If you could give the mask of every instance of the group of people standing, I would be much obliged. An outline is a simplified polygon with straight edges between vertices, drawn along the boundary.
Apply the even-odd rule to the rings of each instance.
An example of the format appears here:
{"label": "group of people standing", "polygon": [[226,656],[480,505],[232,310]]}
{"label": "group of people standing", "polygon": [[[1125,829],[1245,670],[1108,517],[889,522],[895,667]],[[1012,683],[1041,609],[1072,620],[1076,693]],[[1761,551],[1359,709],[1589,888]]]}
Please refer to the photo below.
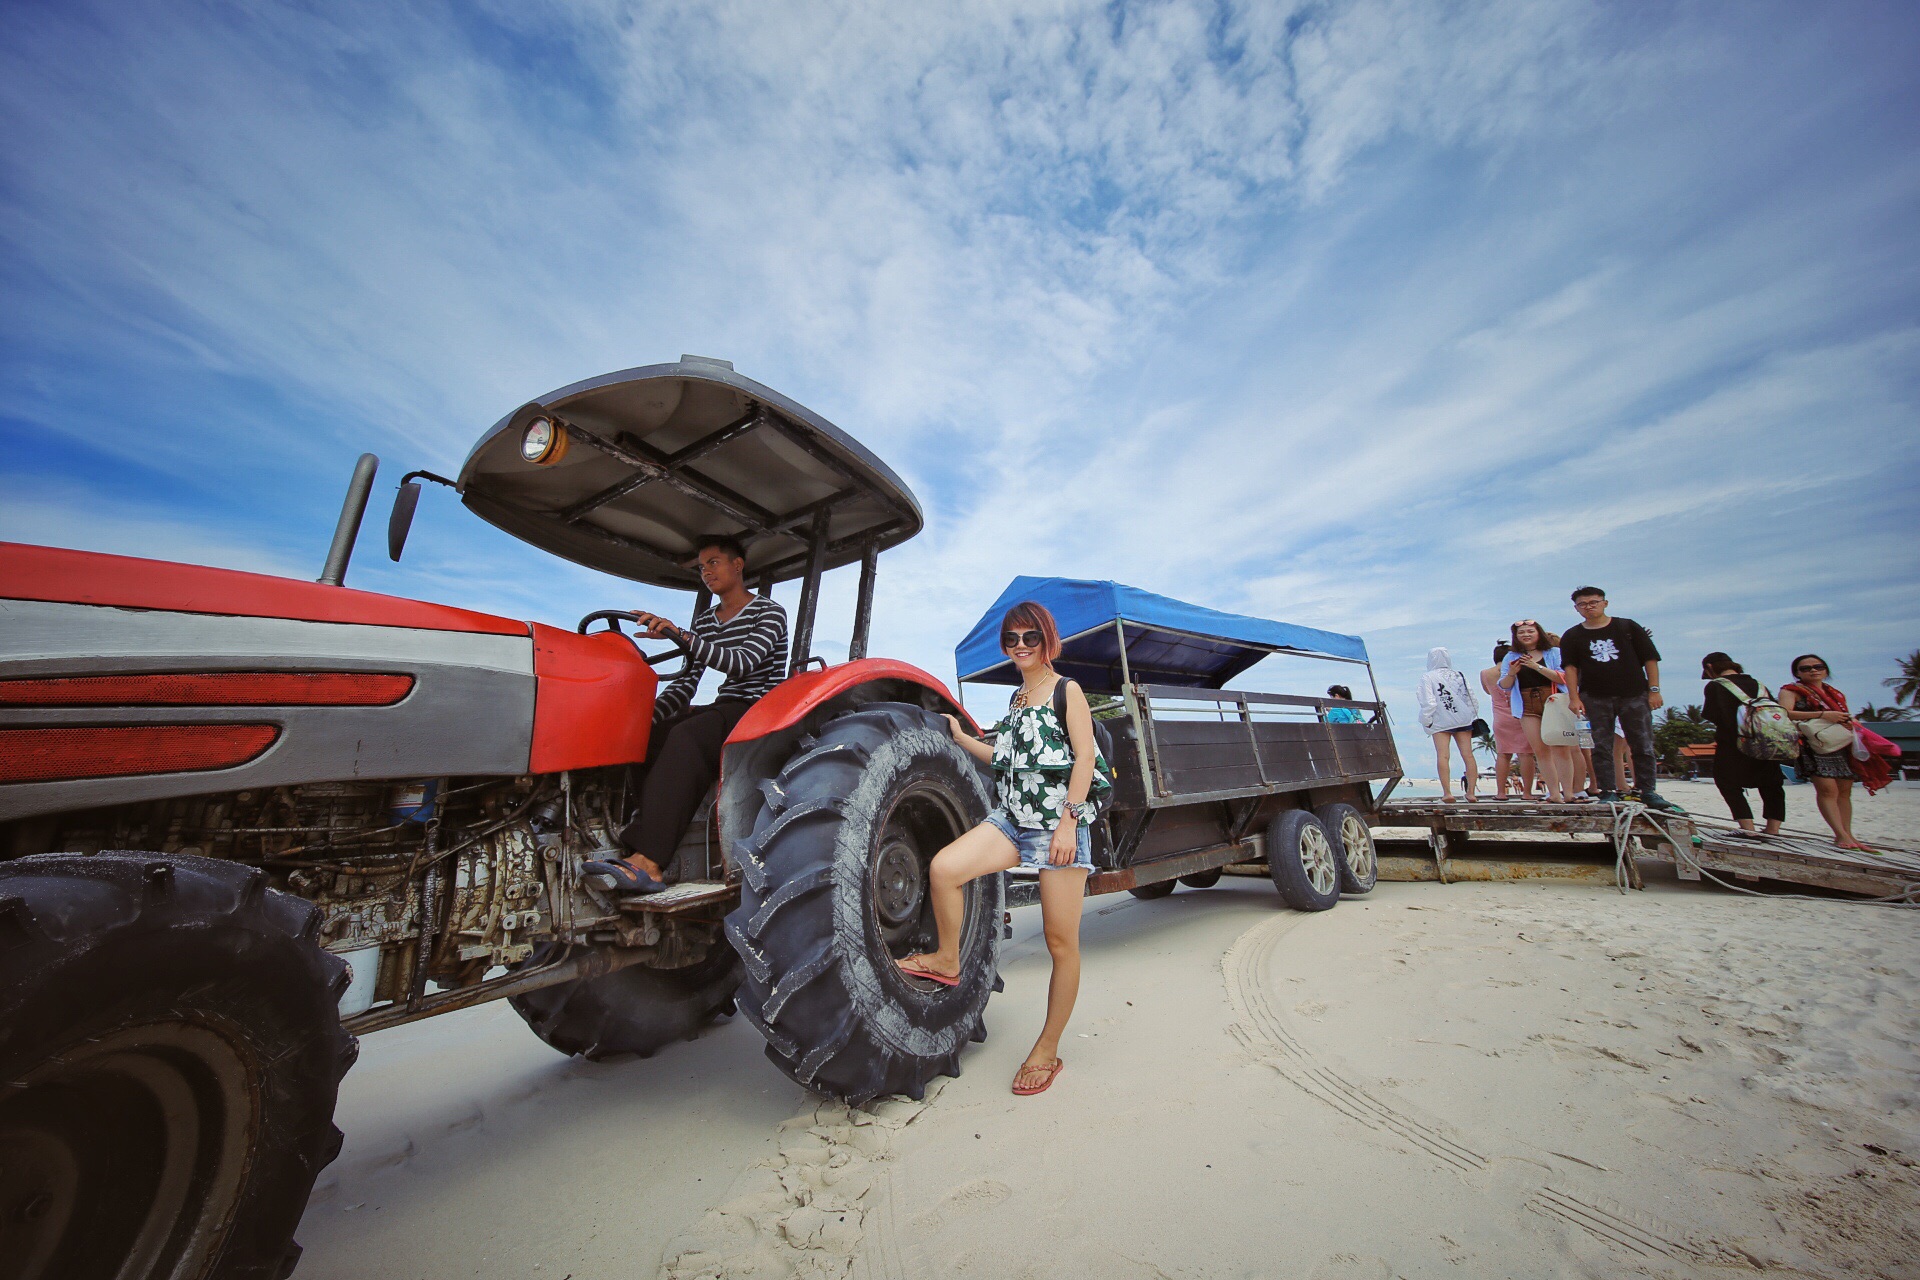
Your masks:
{"label": "group of people standing", "polygon": [[[1734,819],[1742,831],[1755,832],[1754,817],[1744,791],[1754,789],[1761,799],[1765,835],[1778,833],[1785,818],[1784,779],[1779,761],[1758,759],[1742,746],[1742,713],[1770,695],[1763,685],[1725,652],[1716,651],[1703,657],[1701,678],[1708,682],[1703,710],[1715,726],[1714,780]],[[1843,748],[1821,751],[1809,734],[1798,743],[1797,774],[1813,784],[1817,807],[1831,830],[1837,847],[1872,852],[1852,831],[1852,788],[1857,779],[1872,791],[1886,784],[1891,771],[1874,752],[1853,752],[1844,734],[1832,740]],[[1793,680],[1780,688],[1777,706],[1797,726],[1839,725],[1859,734],[1866,732],[1850,712],[1845,694],[1829,682],[1830,667],[1818,654],[1802,654],[1789,663]]]}
{"label": "group of people standing", "polygon": [[[1478,800],[1479,773],[1473,752],[1473,737],[1490,729],[1498,756],[1497,797],[1506,800],[1512,772],[1520,773],[1518,798],[1529,798],[1538,778],[1553,803],[1584,803],[1632,798],[1662,812],[1679,809],[1656,792],[1652,712],[1662,707],[1658,650],[1646,628],[1631,619],[1612,617],[1602,590],[1585,585],[1571,594],[1580,622],[1557,635],[1532,618],[1514,622],[1494,652],[1494,665],[1480,672],[1480,685],[1491,701],[1492,726],[1480,720],[1478,703],[1469,681],[1444,648],[1433,648],[1417,691],[1421,726],[1433,739],[1443,800],[1454,801],[1451,753],[1457,746],[1465,768],[1461,780],[1467,802]],[[1714,780],[1737,825],[1747,833],[1757,830],[1746,790],[1758,791],[1766,834],[1778,833],[1785,818],[1784,778],[1779,760],[1758,758],[1743,744],[1743,716],[1755,702],[1771,702],[1773,696],[1726,653],[1715,651],[1703,659],[1704,713],[1715,726]],[[1804,730],[1794,767],[1815,789],[1816,801],[1840,848],[1867,850],[1851,830],[1853,783],[1857,778],[1876,790],[1888,770],[1871,752],[1819,749]],[[1862,732],[1822,658],[1810,653],[1795,658],[1776,705],[1795,727],[1824,722]],[[1615,781],[1630,761],[1631,788]]]}
{"label": "group of people standing", "polygon": [[[1550,800],[1564,804],[1619,800],[1628,794],[1653,809],[1676,812],[1678,807],[1656,793],[1652,712],[1662,707],[1658,650],[1646,629],[1631,619],[1610,617],[1604,591],[1584,585],[1571,594],[1581,622],[1558,635],[1533,618],[1513,622],[1507,640],[1495,647],[1493,667],[1482,673],[1482,688],[1491,698],[1496,752],[1517,761],[1524,760],[1522,797],[1530,794],[1536,770]],[[1457,746],[1462,757],[1465,800],[1477,801],[1479,776],[1472,740],[1482,726],[1477,699],[1464,672],[1455,668],[1447,649],[1435,648],[1418,688],[1420,722],[1433,739],[1443,800],[1453,801],[1451,751]],[[1613,745],[1617,733],[1631,762],[1632,793],[1618,781],[1620,761]],[[1501,770],[1499,795],[1505,798],[1507,775]]]}

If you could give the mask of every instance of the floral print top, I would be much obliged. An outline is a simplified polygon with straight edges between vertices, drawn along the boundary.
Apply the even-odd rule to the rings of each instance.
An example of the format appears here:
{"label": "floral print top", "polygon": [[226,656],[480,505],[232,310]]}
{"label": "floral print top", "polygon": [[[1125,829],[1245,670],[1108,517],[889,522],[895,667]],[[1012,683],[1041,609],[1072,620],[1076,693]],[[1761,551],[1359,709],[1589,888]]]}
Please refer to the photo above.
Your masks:
{"label": "floral print top", "polygon": [[[1068,735],[1050,704],[1009,709],[1006,717],[987,731],[993,742],[992,766],[998,782],[998,808],[1022,829],[1055,829],[1063,817],[1074,756]],[[1099,800],[1111,792],[1111,768],[1096,748],[1095,768],[1087,799],[1096,812]]]}

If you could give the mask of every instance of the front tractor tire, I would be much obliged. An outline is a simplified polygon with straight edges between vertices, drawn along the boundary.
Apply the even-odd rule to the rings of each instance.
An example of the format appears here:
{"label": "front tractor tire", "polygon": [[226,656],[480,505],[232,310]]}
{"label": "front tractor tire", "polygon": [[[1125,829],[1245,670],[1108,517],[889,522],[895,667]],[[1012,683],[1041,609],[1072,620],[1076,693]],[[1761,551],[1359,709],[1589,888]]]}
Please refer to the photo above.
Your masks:
{"label": "front tractor tire", "polygon": [[316,945],[317,913],[308,902],[270,889],[257,869],[202,858],[117,853],[40,855],[0,864],[0,1273],[14,1280],[170,1277],[181,1280],[277,1280],[291,1272],[300,1251],[291,1239],[317,1175],[340,1149],[332,1115],[339,1081],[358,1050],[336,1014],[347,966]]}
{"label": "front tractor tire", "polygon": [[997,986],[996,951],[1002,912],[1002,877],[985,875],[965,887],[960,984],[951,988],[903,976],[894,960],[934,949],[936,938],[928,890],[928,866],[938,850],[983,820],[990,799],[984,774],[953,740],[943,718],[908,703],[872,703],[829,720],[815,737],[805,738],[776,778],[760,783],[765,799],[750,834],[732,846],[743,879],[741,902],[725,926],[747,972],[737,996],[740,1011],[766,1037],[768,1058],[803,1087],[856,1103],[892,1093],[920,1099],[935,1076],[960,1074],[959,1054],[970,1040],[985,1039],[984,1006]]}
{"label": "front tractor tire", "polygon": [[[729,1011],[741,975],[738,958],[729,946],[717,941],[706,959],[682,969],[660,970],[635,965],[603,976],[542,988],[511,998],[510,1003],[540,1039],[559,1052],[597,1060],[629,1054],[643,1058],[676,1041],[692,1039],[716,1016]],[[551,953],[543,950],[531,957],[529,966],[544,963]]]}

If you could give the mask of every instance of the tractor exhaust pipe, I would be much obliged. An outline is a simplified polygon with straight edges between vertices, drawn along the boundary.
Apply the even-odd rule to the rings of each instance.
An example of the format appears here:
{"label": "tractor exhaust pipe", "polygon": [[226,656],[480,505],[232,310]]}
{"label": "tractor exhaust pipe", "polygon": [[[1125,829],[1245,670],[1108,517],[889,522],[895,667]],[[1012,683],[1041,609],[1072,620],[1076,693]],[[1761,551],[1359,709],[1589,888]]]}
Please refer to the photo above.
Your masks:
{"label": "tractor exhaust pipe", "polygon": [[342,585],[370,495],[379,460],[375,454],[363,453],[357,461],[321,576],[317,581],[323,584],[338,586]]}

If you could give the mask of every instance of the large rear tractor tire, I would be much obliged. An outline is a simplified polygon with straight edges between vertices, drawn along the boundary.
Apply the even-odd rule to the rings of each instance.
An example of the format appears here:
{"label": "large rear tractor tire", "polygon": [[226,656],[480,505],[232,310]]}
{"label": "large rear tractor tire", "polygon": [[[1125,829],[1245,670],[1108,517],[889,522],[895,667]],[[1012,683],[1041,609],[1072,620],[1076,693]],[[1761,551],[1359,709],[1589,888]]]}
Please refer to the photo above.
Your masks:
{"label": "large rear tractor tire", "polygon": [[1356,806],[1343,802],[1334,802],[1318,808],[1316,815],[1330,840],[1336,857],[1341,893],[1364,894],[1375,888],[1378,872],[1377,853],[1365,815]]}
{"label": "large rear tractor tire", "polygon": [[318,914],[308,902],[267,888],[265,873],[245,866],[198,858],[117,852],[38,855],[0,864],[0,1271],[11,1280],[89,1280],[110,1277],[275,1280],[291,1272],[300,1252],[291,1239],[319,1171],[338,1154],[340,1135],[331,1122],[339,1082],[356,1055],[357,1042],[341,1029],[336,1003],[348,979],[346,964],[315,944]]}
{"label": "large rear tractor tire", "polygon": [[[724,941],[717,941],[707,959],[682,969],[662,970],[634,966],[599,977],[538,989],[509,1001],[538,1037],[560,1052],[597,1060],[626,1054],[646,1058],[672,1042],[694,1038],[713,1018],[732,1009],[732,998],[741,978],[738,957]],[[544,948],[529,959],[529,965],[543,963],[553,954]]]}
{"label": "large rear tractor tire", "polygon": [[1218,884],[1224,874],[1220,868],[1212,868],[1207,870],[1180,877],[1179,882],[1187,887],[1195,889],[1205,889],[1213,887]]}
{"label": "large rear tractor tire", "polygon": [[1174,878],[1135,886],[1127,890],[1130,894],[1139,900],[1156,900],[1168,896],[1174,892],[1178,882]]}
{"label": "large rear tractor tire", "polygon": [[896,1092],[918,1100],[938,1074],[959,1075],[962,1048],[985,1037],[984,1008],[999,984],[995,961],[1002,914],[1002,876],[983,876],[965,887],[960,984],[948,988],[899,973],[895,959],[935,949],[936,937],[927,887],[929,862],[940,849],[984,819],[989,799],[984,774],[953,740],[942,718],[911,704],[873,703],[830,720],[816,737],[805,738],[778,776],[760,785],[766,799],[750,834],[734,843],[732,851],[743,877],[741,902],[725,926],[747,972],[737,996],[740,1012],[766,1037],[768,1057],[802,1086],[856,1103]]}
{"label": "large rear tractor tire", "polygon": [[1324,828],[1312,812],[1296,808],[1279,814],[1269,827],[1266,838],[1270,876],[1287,905],[1298,911],[1323,911],[1336,905],[1340,896],[1338,858]]}

